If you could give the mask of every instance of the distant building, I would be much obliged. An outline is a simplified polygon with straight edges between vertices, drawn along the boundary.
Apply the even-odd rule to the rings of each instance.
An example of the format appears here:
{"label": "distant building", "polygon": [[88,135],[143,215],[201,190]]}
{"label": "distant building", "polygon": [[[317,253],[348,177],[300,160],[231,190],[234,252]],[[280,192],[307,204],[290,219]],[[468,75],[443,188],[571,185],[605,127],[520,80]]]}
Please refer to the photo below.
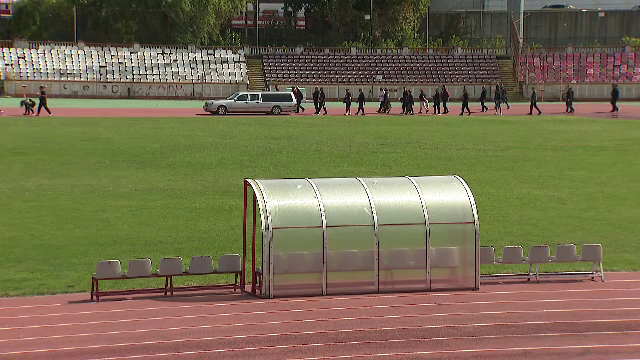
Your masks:
{"label": "distant building", "polygon": [[[545,5],[564,4],[571,5],[578,9],[584,9],[623,10],[630,10],[635,6],[640,4],[640,0],[522,0],[525,11],[536,10],[541,10]],[[507,4],[508,0],[461,0],[457,1],[443,0],[431,0],[430,11],[438,12],[443,11],[468,10],[507,11]]]}
{"label": "distant building", "polygon": [[[269,27],[286,24],[287,18],[283,3],[260,1],[259,6],[259,11],[258,24],[259,28]],[[249,29],[254,27],[254,3],[248,0],[246,11],[246,25]],[[302,10],[296,14],[294,18],[296,28],[302,29],[306,28],[306,19],[304,10]],[[232,24],[234,28],[245,28],[245,19],[242,15],[233,19]]]}

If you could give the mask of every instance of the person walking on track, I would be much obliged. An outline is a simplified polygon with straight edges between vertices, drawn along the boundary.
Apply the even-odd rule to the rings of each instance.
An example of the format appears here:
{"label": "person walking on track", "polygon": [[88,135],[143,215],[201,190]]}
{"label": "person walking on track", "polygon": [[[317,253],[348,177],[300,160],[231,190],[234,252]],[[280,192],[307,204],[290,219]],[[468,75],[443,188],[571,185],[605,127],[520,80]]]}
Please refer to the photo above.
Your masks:
{"label": "person walking on track", "polygon": [[365,113],[364,106],[366,102],[366,99],[362,89],[359,89],[358,104],[358,110],[356,114],[357,115],[358,115],[361,113],[364,117]]}
{"label": "person walking on track", "polygon": [[463,86],[463,92],[462,107],[460,116],[462,116],[464,113],[465,109],[466,109],[468,113],[467,114],[468,116],[471,115],[471,112],[469,108],[469,96],[465,86],[464,88]]}
{"label": "person walking on track", "polygon": [[380,105],[378,111],[376,112],[380,113],[384,113],[385,111],[385,92],[383,88],[382,87],[380,88],[379,99]]}
{"label": "person walking on track", "polygon": [[414,102],[414,97],[412,94],[411,90],[409,90],[407,91],[406,110],[406,114],[409,115],[414,115],[414,108],[413,110]]}
{"label": "person walking on track", "polygon": [[316,116],[319,112],[319,104],[318,100],[319,96],[319,88],[317,87],[316,86],[312,95],[314,104],[315,112]]}
{"label": "person walking on track", "polygon": [[508,102],[507,91],[503,84],[500,85],[501,91],[501,102],[507,105],[507,109],[510,109],[510,106]]}
{"label": "person walking on track", "polygon": [[542,113],[540,109],[538,108],[537,103],[537,94],[535,88],[536,87],[531,87],[532,91],[530,99],[530,111],[528,114],[528,115],[532,115],[532,112],[534,108],[538,111],[538,115],[540,115]]}
{"label": "person walking on track", "polygon": [[574,113],[576,111],[575,110],[573,106],[574,96],[574,92],[571,86],[570,85],[566,93],[566,112],[570,113]]}
{"label": "person walking on track", "polygon": [[426,93],[424,91],[422,88],[419,95],[420,107],[419,113],[422,114],[423,109],[424,109],[426,114],[428,114],[429,110],[429,104]]}
{"label": "person walking on track", "polygon": [[437,110],[437,115],[441,115],[440,101],[441,99],[440,92],[439,88],[436,88],[436,91],[434,95],[433,96],[433,114],[435,115]]}
{"label": "person walking on track", "polygon": [[482,91],[479,100],[481,104],[481,112],[483,112],[488,111],[488,107],[485,104],[485,102],[487,98],[487,90],[485,86],[483,84],[482,89]]}
{"label": "person walking on track", "polygon": [[317,115],[320,115],[320,110],[324,110],[324,115],[327,115],[326,102],[326,97],[322,86],[320,89],[318,100],[318,106],[319,106]]}
{"label": "person walking on track", "polygon": [[352,101],[352,96],[349,90],[350,89],[346,89],[345,95],[343,101],[344,104],[345,102],[345,116],[351,115],[351,111],[350,109]]}
{"label": "person walking on track", "polygon": [[447,103],[450,97],[450,95],[445,85],[443,83],[442,88],[441,97],[443,109],[443,114],[445,114],[449,113],[449,110],[447,106]]}
{"label": "person walking on track", "polygon": [[42,85],[44,86],[40,86],[39,90],[39,103],[38,107],[37,116],[40,116],[41,109],[44,108],[48,113],[50,117],[52,114],[47,105],[47,98],[46,89],[45,91],[46,86]]}
{"label": "person walking on track", "polygon": [[496,87],[494,93],[494,106],[495,114],[498,115],[502,115],[501,105],[502,99],[501,101],[502,97],[499,85],[496,85]]}
{"label": "person walking on track", "polygon": [[619,97],[619,92],[617,84],[612,84],[611,98],[611,102],[612,108],[611,112],[618,112],[619,110],[619,106],[618,108],[617,104]]}
{"label": "person walking on track", "polygon": [[301,109],[303,113],[305,111],[305,109],[301,104],[304,96],[303,95],[300,89],[296,86],[294,89],[294,95],[296,99],[296,113],[299,113]]}

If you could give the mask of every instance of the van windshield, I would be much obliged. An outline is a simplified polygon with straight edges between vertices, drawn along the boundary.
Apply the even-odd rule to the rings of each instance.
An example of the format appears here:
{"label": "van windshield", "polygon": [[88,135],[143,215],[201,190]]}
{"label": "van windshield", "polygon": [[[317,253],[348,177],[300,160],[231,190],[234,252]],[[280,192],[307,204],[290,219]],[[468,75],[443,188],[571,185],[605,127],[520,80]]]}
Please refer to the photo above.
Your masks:
{"label": "van windshield", "polygon": [[232,100],[240,93],[235,93],[226,98],[226,100]]}

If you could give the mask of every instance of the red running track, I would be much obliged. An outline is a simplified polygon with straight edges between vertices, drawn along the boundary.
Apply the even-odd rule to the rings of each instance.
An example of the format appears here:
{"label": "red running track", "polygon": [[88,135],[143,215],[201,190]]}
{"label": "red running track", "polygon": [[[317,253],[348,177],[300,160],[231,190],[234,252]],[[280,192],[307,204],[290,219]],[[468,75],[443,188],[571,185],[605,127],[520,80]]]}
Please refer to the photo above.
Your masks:
{"label": "red running track", "polygon": [[[213,116],[200,110],[189,108],[102,108],[98,109],[78,108],[52,108],[54,117],[178,117]],[[565,113],[565,105],[556,103],[540,103],[539,106],[544,115],[559,116],[582,116],[600,118],[640,119],[640,106],[620,103],[621,111],[617,113],[610,113],[611,105],[607,103],[579,103],[575,105],[577,112],[572,114]],[[503,108],[503,115],[508,116],[519,116],[526,115],[530,109],[528,104],[518,103],[511,106],[511,109]],[[458,117],[460,109],[460,103],[451,103],[449,107],[451,112],[438,118],[444,118],[452,116]],[[493,109],[481,114],[479,107],[473,104],[471,117],[484,116],[495,116]],[[22,109],[5,109],[5,116],[22,117]],[[295,116],[313,116],[313,104],[306,104],[306,112],[299,114],[291,114]],[[344,108],[328,108],[329,115],[344,115]],[[378,107],[367,106],[366,110],[368,115],[381,116],[375,112]],[[394,104],[390,115],[399,115],[400,109],[399,104]],[[419,107],[414,107],[416,115],[426,117],[436,116],[431,113],[427,115],[418,113]],[[357,104],[352,110],[352,116],[356,116]],[[246,114],[232,114],[226,116],[249,116]],[[255,114],[250,116],[266,116],[263,114]],[[536,117],[535,109],[532,119]]]}
{"label": "red running track", "polygon": [[640,355],[640,273],[608,273],[606,281],[542,281],[538,283],[514,282],[483,282],[480,291],[316,297],[307,298],[259,299],[247,295],[210,292],[172,297],[138,297],[134,299],[106,299],[98,303],[89,302],[86,294],[0,299],[0,359],[144,359],[148,358],[187,359],[338,359],[365,358],[414,359],[418,358],[457,359],[511,359],[516,358],[575,359],[632,358]]}

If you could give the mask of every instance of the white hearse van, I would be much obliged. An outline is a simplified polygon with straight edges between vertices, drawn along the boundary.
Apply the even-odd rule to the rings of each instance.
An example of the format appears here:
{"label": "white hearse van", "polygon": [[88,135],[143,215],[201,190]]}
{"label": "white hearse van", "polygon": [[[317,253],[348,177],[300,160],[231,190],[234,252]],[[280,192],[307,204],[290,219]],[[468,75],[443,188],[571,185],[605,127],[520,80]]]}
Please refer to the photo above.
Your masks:
{"label": "white hearse van", "polygon": [[292,92],[250,92],[239,92],[235,93],[223,100],[212,100],[206,101],[203,107],[204,111],[214,114],[224,115],[228,113],[269,113],[277,116],[283,112],[290,112],[295,111],[296,106],[296,102]]}

